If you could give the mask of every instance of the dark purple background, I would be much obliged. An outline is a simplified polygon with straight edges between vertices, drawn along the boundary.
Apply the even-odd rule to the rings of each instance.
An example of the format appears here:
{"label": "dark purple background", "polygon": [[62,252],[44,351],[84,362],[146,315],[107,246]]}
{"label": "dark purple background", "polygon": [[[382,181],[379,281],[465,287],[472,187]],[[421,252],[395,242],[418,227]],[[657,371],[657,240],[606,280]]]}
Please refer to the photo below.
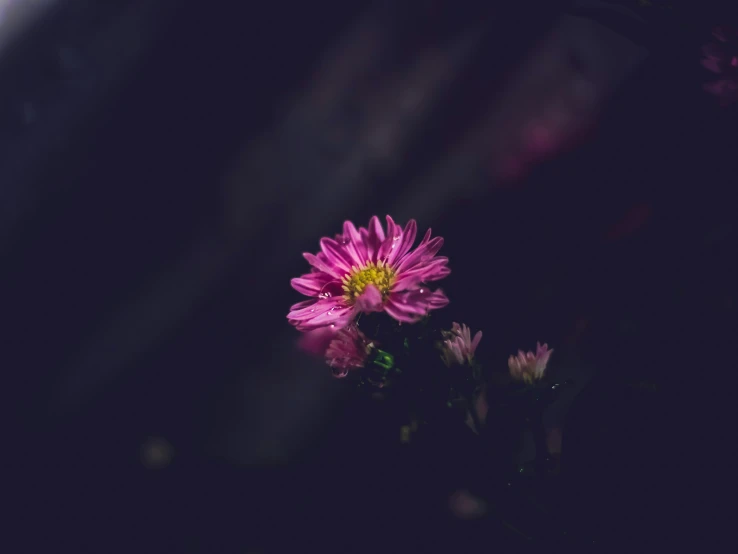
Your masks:
{"label": "dark purple background", "polygon": [[[576,379],[576,386],[545,415],[548,426],[564,428],[561,489],[551,496],[560,524],[571,530],[570,549],[595,541],[623,547],[699,537],[702,547],[717,536],[687,508],[710,503],[727,522],[731,512],[722,507],[734,482],[726,435],[733,404],[719,393],[732,390],[735,284],[734,191],[736,184],[735,110],[721,109],[703,91],[699,51],[721,11],[706,9],[687,18],[616,9],[606,2],[491,5],[439,2],[329,6],[272,3],[256,7],[161,3],[151,20],[151,40],[130,68],[50,155],[39,156],[34,173],[13,197],[18,207],[3,229],[3,311],[10,329],[2,358],[14,385],[5,388],[23,423],[21,434],[10,434],[7,457],[17,464],[23,492],[16,513],[33,529],[41,513],[44,533],[31,533],[54,547],[83,544],[95,551],[183,552],[410,551],[553,548],[549,534],[533,545],[504,530],[493,516],[473,523],[454,521],[447,512],[447,495],[457,488],[484,489],[489,480],[478,444],[456,435],[409,450],[396,443],[397,422],[346,394],[321,362],[307,359],[293,348],[297,333],[284,321],[287,307],[298,299],[288,280],[307,268],[300,255],[349,218],[363,225],[372,213],[414,218],[444,237],[453,272],[444,286],[453,302],[442,316],[485,330],[479,356],[490,366],[504,366],[507,355],[542,340],[556,349],[550,369],[556,377]],[[172,444],[172,463],[159,471],[142,466],[139,449],[152,436]],[[560,116],[564,122],[538,142],[523,131]],[[656,394],[635,392],[638,381],[658,384]],[[79,69],[96,78],[103,62]]]}

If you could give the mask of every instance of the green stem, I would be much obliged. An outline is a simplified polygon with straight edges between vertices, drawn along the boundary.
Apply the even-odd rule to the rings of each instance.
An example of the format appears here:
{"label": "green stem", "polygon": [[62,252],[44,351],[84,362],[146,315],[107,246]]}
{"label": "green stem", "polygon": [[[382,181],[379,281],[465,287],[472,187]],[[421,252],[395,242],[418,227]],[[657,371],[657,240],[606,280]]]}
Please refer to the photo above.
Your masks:
{"label": "green stem", "polygon": [[376,349],[376,354],[374,359],[372,363],[387,370],[391,370],[394,366],[394,356],[388,352],[384,351],[380,349]]}

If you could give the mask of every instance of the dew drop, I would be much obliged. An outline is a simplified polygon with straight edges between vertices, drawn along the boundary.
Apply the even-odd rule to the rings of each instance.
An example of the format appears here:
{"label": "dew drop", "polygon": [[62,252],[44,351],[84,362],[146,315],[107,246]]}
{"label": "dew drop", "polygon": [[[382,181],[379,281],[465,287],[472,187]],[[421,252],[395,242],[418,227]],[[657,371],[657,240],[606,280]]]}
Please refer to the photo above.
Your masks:
{"label": "dew drop", "polygon": [[397,241],[400,240],[401,236],[399,235],[397,235],[393,237],[393,241]]}
{"label": "dew drop", "polygon": [[331,324],[330,326],[331,328],[335,328],[335,324]]}
{"label": "dew drop", "polygon": [[423,288],[420,288],[419,291],[422,295],[425,291]]}

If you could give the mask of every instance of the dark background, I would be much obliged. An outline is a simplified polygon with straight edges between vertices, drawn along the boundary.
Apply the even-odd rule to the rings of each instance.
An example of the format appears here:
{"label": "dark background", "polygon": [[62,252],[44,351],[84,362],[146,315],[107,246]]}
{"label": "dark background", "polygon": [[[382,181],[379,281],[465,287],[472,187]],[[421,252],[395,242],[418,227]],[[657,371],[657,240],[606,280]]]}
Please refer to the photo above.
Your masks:
{"label": "dark background", "polygon": [[[698,63],[713,26],[736,15],[717,3],[685,8],[639,7],[639,2],[398,2],[225,4],[60,0],[0,52],[2,131],[0,138],[2,297],[6,405],[13,407],[6,448],[15,518],[27,551],[274,552],[305,550],[375,552],[651,548],[694,543],[709,552],[735,524],[734,411],[736,117],[701,89],[709,76]],[[378,406],[346,391],[321,362],[300,354],[284,315],[297,297],[288,280],[307,269],[299,253],[316,250],[319,237],[335,233],[345,218],[364,225],[374,213],[417,221],[443,237],[453,273],[442,285],[453,301],[442,317],[485,330],[479,355],[487,366],[504,367],[508,355],[539,340],[555,348],[550,372],[577,384],[545,414],[547,428],[563,428],[561,474],[543,495],[550,517],[527,516],[527,504],[499,498],[504,514],[535,541],[510,531],[493,512],[476,521],[458,521],[448,512],[448,494],[463,487],[486,497],[497,494],[481,448],[470,436],[445,435],[400,445],[398,423]]]}

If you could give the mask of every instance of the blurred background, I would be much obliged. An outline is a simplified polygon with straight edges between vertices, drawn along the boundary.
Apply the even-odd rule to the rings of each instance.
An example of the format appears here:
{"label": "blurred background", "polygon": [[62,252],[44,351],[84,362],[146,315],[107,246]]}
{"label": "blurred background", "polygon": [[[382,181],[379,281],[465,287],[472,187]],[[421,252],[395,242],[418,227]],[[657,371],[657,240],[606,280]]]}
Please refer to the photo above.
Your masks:
{"label": "blurred background", "polygon": [[0,303],[6,328],[1,354],[10,414],[5,449],[12,530],[23,537],[7,552],[293,552],[297,549],[343,552],[538,551],[564,544],[528,537],[524,506],[464,519],[448,507],[455,490],[483,493],[489,478],[473,440],[450,440],[440,456],[401,442],[399,425],[374,404],[351,395],[322,362],[300,352],[285,315],[298,296],[288,281],[308,269],[300,253],[317,251],[320,236],[336,234],[345,218],[364,225],[373,214],[413,219],[444,238],[453,273],[442,285],[452,301],[442,316],[485,331],[479,354],[486,366],[505,366],[508,355],[546,341],[555,351],[550,368],[555,377],[576,382],[545,415],[554,450],[561,455],[560,475],[544,503],[555,508],[545,526],[567,530],[568,549],[650,548],[693,540],[708,553],[735,524],[735,189],[738,184],[735,85],[704,89],[716,76],[699,63],[715,25],[738,25],[736,6],[717,2],[557,0],[547,2],[403,1],[217,3],[165,0],[5,0],[0,2]]}

